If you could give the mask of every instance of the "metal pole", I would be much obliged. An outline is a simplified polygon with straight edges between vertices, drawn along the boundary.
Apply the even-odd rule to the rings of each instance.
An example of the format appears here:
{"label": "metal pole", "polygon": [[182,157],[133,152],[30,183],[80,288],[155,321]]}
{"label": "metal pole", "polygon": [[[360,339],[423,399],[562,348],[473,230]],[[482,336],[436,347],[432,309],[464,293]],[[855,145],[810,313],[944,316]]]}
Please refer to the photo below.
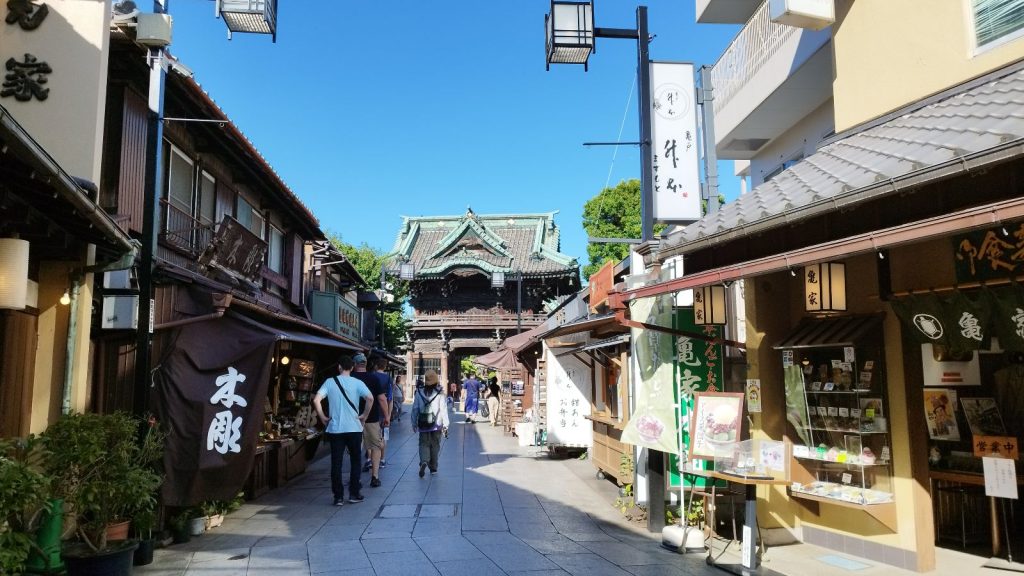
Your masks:
{"label": "metal pole", "polygon": [[[138,319],[136,328],[135,393],[133,399],[133,411],[141,415],[149,410],[149,392],[152,385],[151,368],[152,342],[151,323],[154,293],[153,272],[158,240],[159,220],[158,199],[161,193],[162,175],[162,117],[164,104],[165,76],[162,48],[151,48],[148,55],[150,67],[145,170],[145,184],[140,258],[138,266],[139,296]],[[166,13],[170,0],[154,0],[153,13]]]}
{"label": "metal pole", "polygon": [[707,202],[707,214],[717,213],[719,196],[715,129],[714,122],[714,105],[713,86],[711,78],[711,69],[707,66],[702,66],[700,71],[701,79],[701,86],[698,92],[702,115],[705,170],[704,198]]}
{"label": "metal pole", "polygon": [[640,147],[642,167],[641,190],[642,230],[641,239],[645,242],[653,239],[654,213],[652,137],[651,115],[651,96],[649,50],[649,38],[646,6],[638,6],[637,10],[638,74],[639,94]]}
{"label": "metal pole", "polygon": [[521,332],[521,319],[522,297],[522,272],[517,270],[517,334]]}
{"label": "metal pole", "polygon": [[385,350],[384,329],[384,318],[385,314],[384,310],[385,302],[386,279],[385,264],[383,260],[381,264],[380,285],[380,300],[379,304],[380,308],[380,316],[379,335],[380,347],[382,351]]}

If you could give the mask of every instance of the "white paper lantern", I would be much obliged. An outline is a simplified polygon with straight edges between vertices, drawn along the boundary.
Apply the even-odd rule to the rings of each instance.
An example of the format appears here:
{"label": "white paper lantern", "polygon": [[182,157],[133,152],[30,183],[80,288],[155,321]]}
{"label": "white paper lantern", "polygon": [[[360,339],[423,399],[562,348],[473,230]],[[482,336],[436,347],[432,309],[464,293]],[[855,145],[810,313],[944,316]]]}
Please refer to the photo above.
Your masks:
{"label": "white paper lantern", "polygon": [[0,309],[24,309],[26,305],[28,286],[29,251],[29,241],[13,238],[0,238]]}

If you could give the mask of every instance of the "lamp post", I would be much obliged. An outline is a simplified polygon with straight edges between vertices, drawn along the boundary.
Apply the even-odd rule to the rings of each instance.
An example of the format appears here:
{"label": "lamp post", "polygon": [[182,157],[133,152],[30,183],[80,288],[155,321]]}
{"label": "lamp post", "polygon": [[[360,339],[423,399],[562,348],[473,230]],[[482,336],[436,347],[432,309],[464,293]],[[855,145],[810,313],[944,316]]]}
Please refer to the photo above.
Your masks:
{"label": "lamp post", "polygon": [[397,273],[393,270],[389,271],[386,266],[387,260],[382,260],[381,264],[380,287],[380,314],[379,341],[381,350],[385,350],[385,306],[394,302],[394,285],[387,280],[388,276],[396,277],[404,281],[412,281],[415,277],[415,268],[413,264],[408,262],[404,262],[400,263]]}
{"label": "lamp post", "polygon": [[582,2],[558,1],[552,0],[551,11],[545,18],[546,40],[546,64],[582,64],[587,70],[589,54],[596,51],[594,38],[609,38],[632,39],[637,40],[637,81],[639,88],[638,104],[639,108],[641,163],[641,239],[644,243],[653,239],[654,214],[652,137],[651,118],[651,96],[648,23],[646,6],[638,6],[636,10],[636,29],[627,29],[594,27],[593,22],[593,0]]}
{"label": "lamp post", "polygon": [[[517,334],[521,332],[522,328],[521,316],[522,304],[522,273],[520,269],[512,273],[517,284]],[[505,284],[505,272],[492,272],[491,281],[492,288],[504,288]]]}

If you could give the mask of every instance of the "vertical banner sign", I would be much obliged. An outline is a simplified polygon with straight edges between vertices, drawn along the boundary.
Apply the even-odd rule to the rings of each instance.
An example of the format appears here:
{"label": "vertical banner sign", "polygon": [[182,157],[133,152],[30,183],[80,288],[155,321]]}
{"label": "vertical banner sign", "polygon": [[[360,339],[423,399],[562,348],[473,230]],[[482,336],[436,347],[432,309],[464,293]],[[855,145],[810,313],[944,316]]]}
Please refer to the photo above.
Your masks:
{"label": "vertical banner sign", "polygon": [[691,63],[651,62],[650,67],[652,107],[650,116],[652,120],[653,190],[654,197],[653,208],[654,220],[660,222],[693,222],[701,218],[701,203],[695,97],[694,69]]}
{"label": "vertical banner sign", "polygon": [[552,446],[591,447],[593,442],[593,427],[585,417],[590,413],[591,397],[591,369],[571,354],[559,356],[551,353],[547,365],[548,374],[547,385],[547,443]]}
{"label": "vertical banner sign", "polygon": [[[672,487],[680,486],[679,470],[681,463],[680,454],[687,454],[690,440],[689,424],[693,407],[693,396],[695,392],[721,391],[724,378],[722,365],[723,347],[712,340],[721,336],[721,327],[712,325],[695,325],[691,308],[679,308],[674,317],[674,328],[678,330],[703,334],[709,337],[709,341],[683,336],[675,336],[675,363],[677,415],[677,425],[681,427],[680,434],[682,441],[679,452],[672,454],[670,458],[669,480]],[[689,465],[700,468],[705,462],[695,461]],[[697,479],[696,486],[703,486],[707,483],[702,479]]]}
{"label": "vertical banner sign", "polygon": [[[622,434],[622,442],[671,454],[678,450],[678,431],[674,403],[673,355],[673,335],[664,332],[633,328],[632,341],[639,371],[639,378],[635,385],[634,410]],[[645,323],[666,327],[671,327],[673,311],[673,295],[637,299],[631,302],[631,317]]]}

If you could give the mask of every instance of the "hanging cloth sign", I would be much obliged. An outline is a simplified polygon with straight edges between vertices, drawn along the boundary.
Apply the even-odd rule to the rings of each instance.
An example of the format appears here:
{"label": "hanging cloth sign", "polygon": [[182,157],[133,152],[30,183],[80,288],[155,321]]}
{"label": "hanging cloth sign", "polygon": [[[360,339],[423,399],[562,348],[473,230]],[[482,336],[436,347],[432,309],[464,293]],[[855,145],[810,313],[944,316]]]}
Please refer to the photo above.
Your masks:
{"label": "hanging cloth sign", "polygon": [[1009,351],[1024,352],[1024,289],[1015,283],[1010,286],[987,291],[989,300],[992,304],[992,321],[994,333],[998,338],[1001,349]]}
{"label": "hanging cloth sign", "polygon": [[[674,404],[673,359],[673,335],[664,332],[633,328],[632,339],[640,377],[636,385],[635,409],[622,433],[622,442],[670,453],[678,451],[678,431]],[[631,302],[631,317],[645,323],[667,327],[671,326],[673,310],[672,294],[655,297],[638,299]]]}
{"label": "hanging cloth sign", "polygon": [[894,300],[890,302],[893,310],[900,319],[911,338],[920,343],[944,346],[955,352],[961,352],[988,348],[990,344],[991,332],[990,324],[991,308],[988,298],[971,299],[959,290],[946,297],[941,297],[933,293],[922,294]]}

